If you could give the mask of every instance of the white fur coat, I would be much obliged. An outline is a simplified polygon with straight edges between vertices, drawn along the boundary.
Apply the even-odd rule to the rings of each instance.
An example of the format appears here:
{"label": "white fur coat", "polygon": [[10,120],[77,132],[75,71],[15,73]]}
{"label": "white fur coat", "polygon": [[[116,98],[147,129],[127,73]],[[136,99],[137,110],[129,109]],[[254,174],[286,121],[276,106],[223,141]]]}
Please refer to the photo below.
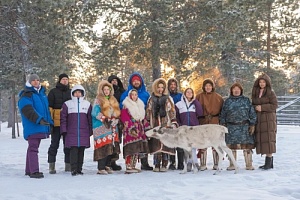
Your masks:
{"label": "white fur coat", "polygon": [[125,106],[128,110],[131,116],[136,120],[143,120],[145,117],[145,110],[143,101],[138,98],[137,101],[134,101],[127,96],[124,100],[123,102],[123,106]]}

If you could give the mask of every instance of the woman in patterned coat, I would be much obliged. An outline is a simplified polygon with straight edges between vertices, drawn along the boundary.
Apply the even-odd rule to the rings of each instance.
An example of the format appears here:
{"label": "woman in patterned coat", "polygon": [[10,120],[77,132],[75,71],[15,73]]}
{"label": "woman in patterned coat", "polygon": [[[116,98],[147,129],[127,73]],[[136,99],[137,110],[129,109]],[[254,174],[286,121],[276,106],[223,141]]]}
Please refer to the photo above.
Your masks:
{"label": "woman in patterned coat", "polygon": [[273,158],[272,154],[276,152],[276,140],[277,126],[276,111],[278,104],[277,98],[271,86],[271,79],[267,74],[263,74],[257,78],[254,84],[252,91],[252,103],[255,108],[257,115],[257,123],[255,128],[256,146],[256,153],[261,155],[266,154],[265,163],[264,165],[259,167],[259,168],[267,170],[273,167]]}
{"label": "woman in patterned coat", "polygon": [[98,174],[102,174],[104,175],[114,173],[110,166],[111,160],[111,155],[114,153],[120,154],[120,150],[118,132],[117,126],[120,115],[120,110],[118,100],[113,96],[114,92],[113,87],[107,80],[102,80],[98,86],[98,90],[94,105],[92,111],[93,132],[94,140],[94,161],[98,161]]}
{"label": "woman in patterned coat", "polygon": [[[230,89],[230,94],[229,98],[225,100],[222,109],[219,119],[220,119],[220,124],[225,125],[228,129],[229,133],[225,137],[227,146],[231,149],[236,160],[237,154],[236,150],[242,149],[243,150],[246,166],[246,170],[254,170],[254,167],[252,165],[252,151],[255,147],[254,134],[253,136],[256,120],[256,113],[249,98],[243,95],[243,90],[242,86],[238,83],[234,83]],[[226,170],[234,170],[234,166],[231,160],[230,165]]]}

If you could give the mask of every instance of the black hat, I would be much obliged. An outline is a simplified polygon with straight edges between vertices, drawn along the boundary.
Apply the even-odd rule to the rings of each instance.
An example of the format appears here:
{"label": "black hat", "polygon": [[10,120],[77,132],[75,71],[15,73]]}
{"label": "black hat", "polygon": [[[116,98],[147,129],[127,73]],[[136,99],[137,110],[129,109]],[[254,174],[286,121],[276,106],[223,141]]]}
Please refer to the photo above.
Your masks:
{"label": "black hat", "polygon": [[60,74],[59,77],[59,81],[60,83],[61,79],[65,77],[69,79],[68,75],[64,73],[62,74]]}

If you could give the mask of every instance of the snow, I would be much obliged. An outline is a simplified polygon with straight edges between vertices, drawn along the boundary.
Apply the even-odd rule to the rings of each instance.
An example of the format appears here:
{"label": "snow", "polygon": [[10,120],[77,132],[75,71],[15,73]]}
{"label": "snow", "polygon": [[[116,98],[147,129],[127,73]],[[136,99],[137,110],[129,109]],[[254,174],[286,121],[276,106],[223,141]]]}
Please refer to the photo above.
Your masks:
{"label": "snow", "polygon": [[[42,140],[39,152],[40,171],[44,172],[45,178],[41,179],[32,179],[24,175],[25,159],[27,147],[27,143],[22,136],[22,127],[20,124],[20,136],[12,140],[11,133],[11,128],[6,128],[8,123],[2,123],[0,135],[0,200],[26,199],[35,200],[65,200],[69,199],[76,200],[101,199],[125,200],[144,199],[142,200],[154,199],[158,200],[163,199],[175,199],[179,200],[184,199],[220,199],[259,200],[263,199],[282,200],[287,200],[300,199],[300,157],[297,153],[300,149],[300,126],[278,126],[277,145],[277,152],[274,156],[274,169],[265,171],[256,168],[264,163],[264,157],[254,154],[253,159],[253,164],[256,170],[252,171],[248,171],[244,169],[245,165],[242,151],[238,151],[238,155],[237,162],[240,168],[239,173],[235,175],[233,171],[225,170],[229,163],[226,157],[222,165],[223,171],[218,175],[213,175],[211,150],[208,151],[208,166],[209,170],[195,174],[191,172],[186,174],[179,174],[178,170],[161,173],[156,173],[149,171],[144,171],[138,174],[124,174],[124,159],[120,159],[116,162],[121,165],[123,170],[111,175],[97,175],[97,163],[93,161],[93,148],[86,149],[83,169],[84,175],[72,177],[70,173],[64,172],[63,153],[60,147],[57,158],[57,174],[51,175],[48,172],[47,151],[50,144],[50,139]],[[152,163],[152,156],[149,156],[150,163]]]}

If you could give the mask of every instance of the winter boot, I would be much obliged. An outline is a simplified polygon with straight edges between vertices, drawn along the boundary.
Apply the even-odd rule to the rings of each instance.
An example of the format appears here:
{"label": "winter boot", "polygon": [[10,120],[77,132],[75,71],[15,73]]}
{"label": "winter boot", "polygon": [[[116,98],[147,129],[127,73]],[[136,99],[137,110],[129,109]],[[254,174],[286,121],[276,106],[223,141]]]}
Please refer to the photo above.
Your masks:
{"label": "winter boot", "polygon": [[192,163],[190,162],[188,163],[187,164],[187,172],[191,172],[192,168]]}
{"label": "winter boot", "polygon": [[206,162],[207,160],[207,149],[201,149],[199,150],[200,156],[200,170],[202,171],[207,170]]}
{"label": "winter boot", "polygon": [[140,169],[136,168],[136,164],[138,159],[138,155],[134,155],[131,157],[133,157],[131,162],[133,163],[131,164],[133,169],[138,173],[142,172],[141,171]]}
{"label": "winter boot", "polygon": [[43,173],[37,172],[33,173],[32,173],[28,176],[31,178],[44,178],[44,177]]}
{"label": "winter boot", "polygon": [[102,175],[108,175],[108,172],[105,170],[98,170],[97,174]]}
{"label": "winter boot", "polygon": [[261,169],[268,170],[270,169],[273,168],[273,156],[271,157],[267,157],[266,155],[264,168]]}
{"label": "winter boot", "polygon": [[175,155],[170,155],[170,161],[169,170],[176,170],[176,160],[175,162],[176,158],[175,160]]}
{"label": "winter boot", "polygon": [[243,150],[243,152],[245,160],[246,166],[246,170],[254,170],[254,167],[252,165],[253,160],[252,159],[252,150],[246,149],[248,150],[244,149],[246,150]]}
{"label": "winter boot", "polygon": [[[235,168],[231,159],[228,157],[228,158],[230,162],[229,168],[228,166],[227,169],[228,171],[235,170]],[[233,154],[235,160],[237,160],[237,151],[236,150],[232,150],[232,154]]]}
{"label": "winter boot", "polygon": [[55,163],[49,163],[49,173],[52,174],[56,174],[55,165]]}
{"label": "winter boot", "polygon": [[214,164],[213,169],[213,170],[217,170],[218,168],[219,156],[215,149],[212,149],[213,159]]}
{"label": "winter boot", "polygon": [[105,169],[108,174],[113,174],[113,171],[111,167],[105,166]]}
{"label": "winter boot", "polygon": [[183,150],[179,151],[178,149],[177,153],[178,163],[177,169],[179,170],[183,170],[184,168],[183,161],[184,163],[184,154]]}
{"label": "winter boot", "polygon": [[71,167],[70,163],[65,163],[65,172],[71,172]]}
{"label": "winter boot", "polygon": [[[259,169],[264,169],[265,167],[267,156],[265,158],[265,164],[261,166],[259,166]],[[271,164],[271,168],[273,168],[273,158],[272,156]]]}
{"label": "winter boot", "polygon": [[160,172],[166,172],[169,170],[167,168],[168,164],[168,160],[162,160],[162,167],[160,168]]}
{"label": "winter boot", "polygon": [[141,158],[141,170],[153,170],[153,167],[150,166],[148,162],[148,156],[149,155],[145,154],[145,157]]}
{"label": "winter boot", "polygon": [[117,165],[115,160],[112,160],[111,162],[111,166],[112,170],[117,171],[119,171],[123,168],[119,165]]}

